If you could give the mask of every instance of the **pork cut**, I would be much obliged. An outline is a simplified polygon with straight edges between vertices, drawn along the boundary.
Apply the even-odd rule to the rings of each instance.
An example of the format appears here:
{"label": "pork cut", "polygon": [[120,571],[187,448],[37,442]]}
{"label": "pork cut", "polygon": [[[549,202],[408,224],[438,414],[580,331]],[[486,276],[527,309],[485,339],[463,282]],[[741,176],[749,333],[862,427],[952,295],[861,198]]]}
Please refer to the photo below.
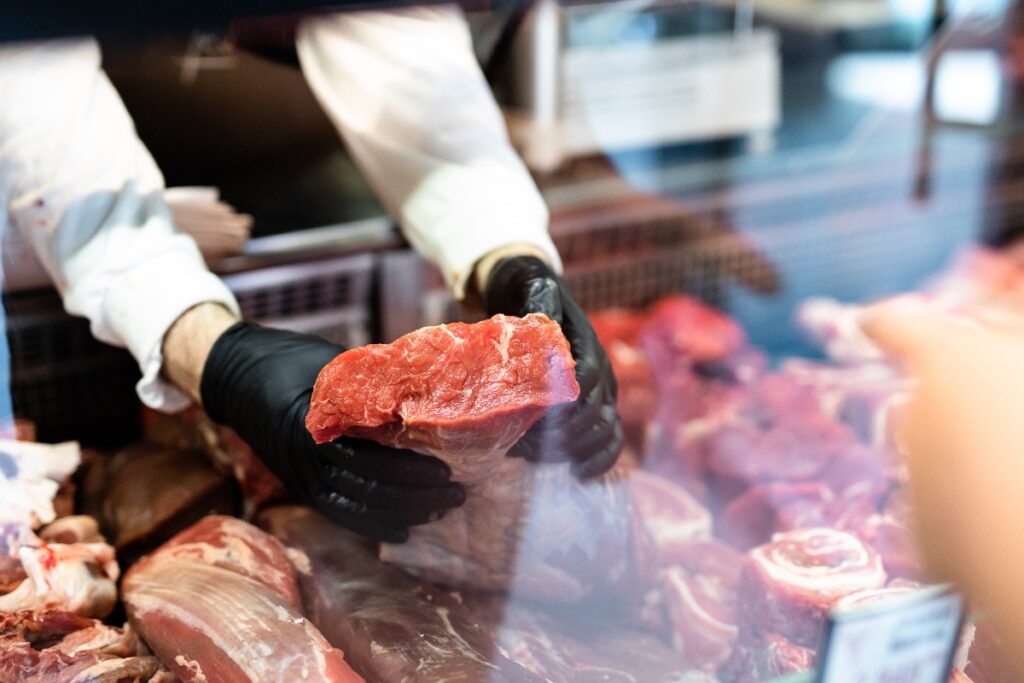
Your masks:
{"label": "pork cut", "polygon": [[437,682],[518,681],[525,683],[541,680],[499,651],[492,632],[477,623],[460,600],[380,561],[376,545],[329,522],[308,507],[276,507],[263,512],[260,525],[286,545],[296,568],[305,613],[331,643],[345,652],[346,659],[358,673],[373,681]]}
{"label": "pork cut", "polygon": [[65,611],[50,610],[46,611],[26,611],[0,616],[0,683],[141,683],[158,680],[159,675],[169,673],[155,657],[149,656],[130,628],[119,629]]}
{"label": "pork cut", "polygon": [[274,538],[239,519],[215,516],[206,518],[175,537],[129,570],[123,583],[123,595],[131,624],[167,666],[186,683],[213,681],[291,682],[296,681],[351,683],[364,680],[347,665],[340,650],[333,649],[316,627],[302,616],[294,570],[284,548]]}
{"label": "pork cut", "polygon": [[828,611],[840,597],[862,590],[878,588],[885,584],[886,576],[879,555],[851,534],[826,528],[795,530],[776,535],[771,542],[751,550],[744,564],[740,582],[738,605],[741,620],[756,634],[776,633],[801,646],[816,648],[823,633]]}

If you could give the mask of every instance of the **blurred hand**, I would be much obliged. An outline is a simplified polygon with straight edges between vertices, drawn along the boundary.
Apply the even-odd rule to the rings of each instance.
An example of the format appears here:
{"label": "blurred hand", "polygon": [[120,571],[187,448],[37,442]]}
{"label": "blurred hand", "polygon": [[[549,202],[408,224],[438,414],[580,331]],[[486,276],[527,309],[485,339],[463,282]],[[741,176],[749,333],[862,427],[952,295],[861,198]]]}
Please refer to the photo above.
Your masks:
{"label": "blurred hand", "polygon": [[597,476],[611,468],[620,454],[623,444],[623,430],[616,408],[617,385],[608,358],[582,308],[576,303],[564,281],[544,262],[535,256],[511,256],[498,261],[489,272],[484,292],[485,305],[489,315],[500,313],[521,316],[531,313],[542,313],[560,324],[576,361],[576,375],[580,388],[580,396],[574,404],[553,407],[513,448],[510,454],[536,462],[571,461],[574,473],[581,478]]}
{"label": "blurred hand", "polygon": [[910,488],[927,567],[938,579],[955,581],[980,607],[997,608],[992,615],[1010,646],[1024,652],[1024,592],[1020,586],[1020,567],[1024,565],[1024,497],[1020,493],[1024,485],[1024,324],[1013,318],[980,321],[954,317],[929,309],[910,298],[870,308],[861,321],[866,331],[890,356],[902,362],[917,382],[914,398],[904,414],[901,435],[910,471]]}
{"label": "blurred hand", "polygon": [[295,496],[340,525],[379,541],[402,542],[408,538],[408,527],[437,519],[452,507],[461,505],[466,496],[461,486],[449,482],[451,470],[439,459],[406,450],[394,449],[364,440],[342,438],[328,444],[316,445],[304,425],[313,385],[322,367],[344,350],[318,337],[267,328],[240,321],[223,332],[213,344],[201,375],[201,400],[211,418],[235,429]]}

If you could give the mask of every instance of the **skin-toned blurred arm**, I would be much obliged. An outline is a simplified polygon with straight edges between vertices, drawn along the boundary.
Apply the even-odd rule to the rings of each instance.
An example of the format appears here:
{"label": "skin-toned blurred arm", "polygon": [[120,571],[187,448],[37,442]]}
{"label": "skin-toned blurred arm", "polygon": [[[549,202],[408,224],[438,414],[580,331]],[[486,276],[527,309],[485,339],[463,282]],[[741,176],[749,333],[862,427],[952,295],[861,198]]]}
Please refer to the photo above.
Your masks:
{"label": "skin-toned blurred arm", "polygon": [[978,609],[988,610],[1011,652],[1024,652],[1024,443],[1024,324],[1001,321],[983,325],[930,312],[918,306],[896,303],[870,309],[862,322],[868,334],[916,378],[918,386],[901,428],[910,475],[910,487],[926,566],[936,579],[954,581]]}
{"label": "skin-toned blurred arm", "polygon": [[195,402],[201,405],[200,386],[203,369],[213,344],[222,333],[237,321],[237,317],[224,306],[214,303],[202,303],[188,310],[172,325],[165,336],[163,346],[164,365],[163,370],[165,377],[180,389]]}

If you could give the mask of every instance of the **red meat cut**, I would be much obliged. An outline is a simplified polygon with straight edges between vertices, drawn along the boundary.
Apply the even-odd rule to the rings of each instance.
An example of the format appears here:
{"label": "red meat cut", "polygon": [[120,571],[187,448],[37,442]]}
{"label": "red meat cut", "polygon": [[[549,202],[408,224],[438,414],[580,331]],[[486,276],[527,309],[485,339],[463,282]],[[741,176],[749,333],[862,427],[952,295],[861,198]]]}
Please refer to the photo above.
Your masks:
{"label": "red meat cut", "polygon": [[499,652],[492,631],[477,624],[461,601],[437,588],[421,583],[398,569],[380,562],[375,544],[336,526],[309,508],[289,506],[272,508],[261,513],[260,524],[287,546],[296,568],[305,612],[331,643],[345,652],[346,659],[358,673],[373,681],[403,681],[407,683],[435,683],[439,681],[476,681],[530,683],[541,680]]}
{"label": "red meat cut", "polygon": [[123,595],[131,623],[163,662],[186,683],[212,681],[292,682],[296,681],[352,683],[364,681],[346,663],[341,652],[331,647],[320,632],[302,616],[294,570],[283,547],[274,538],[239,519],[215,516],[206,518],[175,537],[133,567],[124,578]]}
{"label": "red meat cut", "polygon": [[843,596],[866,589],[879,588],[885,584],[886,576],[879,555],[851,534],[826,528],[798,530],[776,535],[771,542],[753,549],[748,555],[742,571],[738,604],[741,620],[757,634],[776,633],[801,646],[816,647],[823,632],[828,610]]}
{"label": "red meat cut", "polygon": [[323,368],[315,384],[306,424],[316,443],[325,443],[346,434],[396,446],[430,452],[467,454],[460,464],[471,471],[478,468],[485,455],[507,451],[551,406],[574,401],[579,395],[570,348],[558,324],[542,315],[533,314],[520,318],[499,315],[477,324],[456,323],[419,329],[387,345],[369,345],[344,352]]}
{"label": "red meat cut", "polygon": [[100,683],[120,681],[144,682],[158,679],[161,673],[170,675],[157,658],[146,655],[145,649],[130,629],[120,629],[62,610],[26,611],[0,615],[0,683]]}

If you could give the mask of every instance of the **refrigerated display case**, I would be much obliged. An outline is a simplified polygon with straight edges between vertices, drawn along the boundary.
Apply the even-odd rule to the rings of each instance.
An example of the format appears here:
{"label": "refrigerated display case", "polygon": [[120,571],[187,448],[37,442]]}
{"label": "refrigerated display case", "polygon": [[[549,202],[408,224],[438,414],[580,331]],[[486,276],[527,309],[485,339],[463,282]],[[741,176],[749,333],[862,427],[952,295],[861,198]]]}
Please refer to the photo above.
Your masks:
{"label": "refrigerated display case", "polygon": [[[289,501],[280,484],[239,437],[192,409],[179,417],[140,412],[131,387],[137,377],[129,356],[92,342],[85,324],[60,313],[58,297],[45,289],[29,288],[5,293],[18,414],[35,421],[41,441],[75,439],[110,451],[76,454],[77,511],[94,516],[129,572],[107,625],[0,617],[0,674],[9,653],[33,650],[57,658],[78,632],[101,628],[107,641],[137,637],[116,629],[128,617],[151,651],[125,646],[96,657],[158,681],[166,667],[185,680],[231,680],[236,664],[253,680],[358,680],[370,681],[1016,681],[1012,647],[981,611],[948,586],[933,584],[916,546],[899,423],[914,386],[857,325],[863,306],[913,291],[933,309],[977,320],[994,313],[1020,317],[1024,261],[1012,246],[1024,193],[1020,190],[1018,97],[1021,69],[1012,9],[985,7],[951,14],[926,42],[882,51],[828,38],[835,7],[801,35],[791,2],[753,4],[760,36],[778,36],[779,81],[748,111],[759,128],[710,123],[700,134],[660,135],[644,128],[642,111],[619,120],[615,145],[581,146],[535,177],[551,212],[551,233],[564,264],[565,281],[588,313],[618,381],[618,406],[627,445],[611,473],[590,481],[573,478],[566,465],[505,458],[506,444],[458,414],[442,426],[473,442],[477,450],[417,441],[417,429],[357,433],[444,457],[470,483],[466,507],[430,522],[404,547],[380,547]],[[402,241],[336,144],[326,159],[302,150],[282,168],[315,166],[292,197],[311,191],[358,208],[356,215],[269,205],[267,186],[244,179],[275,178],[273,140],[262,140],[267,157],[190,171],[186,150],[170,162],[175,184],[220,184],[226,200],[254,216],[254,236],[242,252],[210,263],[236,294],[246,320],[319,335],[348,347],[398,342],[378,349],[411,377],[408,358],[456,337],[471,347],[476,328],[418,329],[487,319],[479,301],[456,302],[438,270]],[[933,98],[941,78],[948,93],[990,76],[997,64],[998,94],[985,123],[962,126],[936,114]],[[106,601],[117,573],[93,535],[63,529],[59,518],[38,537],[68,545],[90,544],[91,581]],[[442,347],[470,369],[430,379],[448,390],[449,375],[485,378],[509,359],[509,340],[458,357],[458,348]],[[0,481],[0,489],[67,496],[69,465]],[[147,113],[138,121],[144,139],[171,97],[145,104],[146,74],[122,73],[126,101]],[[245,59],[245,76],[199,72],[183,87],[208,91],[259,72],[261,57]],[[969,50],[989,52],[945,72],[927,67],[970,31]],[[25,565],[0,582],[0,613],[42,566]],[[721,29],[722,3],[688,3],[686,21]],[[500,409],[503,428],[528,410],[510,394]],[[502,15],[501,6],[472,6],[474,28]],[[768,127],[776,144],[753,150],[744,138]],[[646,106],[624,91],[622,110]],[[12,448],[11,461],[21,465],[32,453]],[[608,3],[619,19],[634,3]],[[678,3],[655,3],[656,14],[671,13]],[[652,36],[630,34],[632,50]],[[778,117],[753,116],[778,104]],[[600,16],[600,3],[576,11]],[[180,470],[167,453],[182,451]]]}

